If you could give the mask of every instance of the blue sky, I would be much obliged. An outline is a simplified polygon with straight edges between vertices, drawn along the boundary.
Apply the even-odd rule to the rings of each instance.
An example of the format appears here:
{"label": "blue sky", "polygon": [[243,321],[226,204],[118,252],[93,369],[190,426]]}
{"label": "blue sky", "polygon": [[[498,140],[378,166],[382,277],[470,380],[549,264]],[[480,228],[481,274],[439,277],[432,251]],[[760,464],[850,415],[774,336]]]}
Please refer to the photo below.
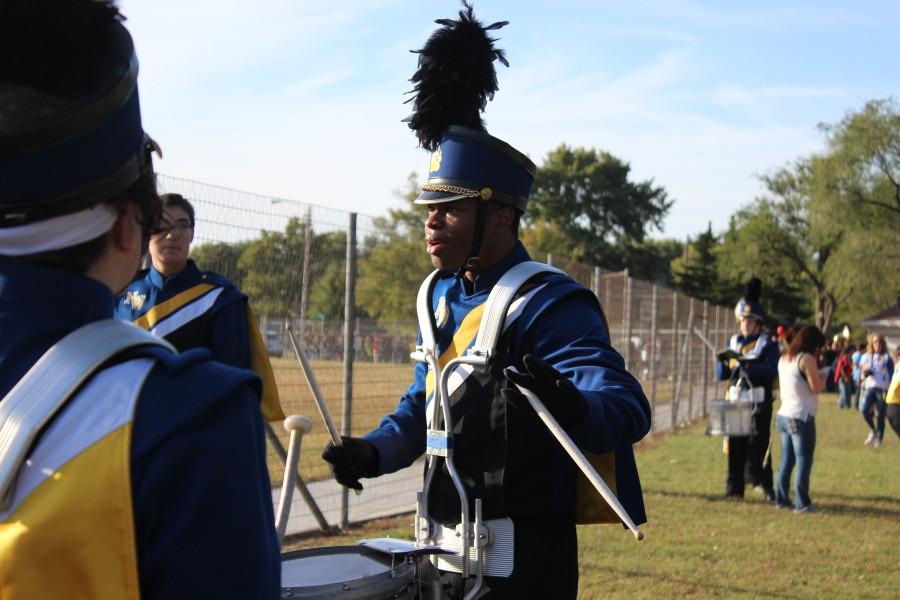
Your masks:
{"label": "blue sky", "polygon": [[[476,15],[484,22],[511,21],[497,34],[511,64],[509,70],[498,64],[499,92],[484,114],[489,131],[527,154],[538,164],[559,143],[603,149],[631,163],[634,180],[654,179],[675,201],[660,237],[684,238],[705,229],[708,221],[720,232],[734,211],[761,193],[757,176],[825,146],[817,124],[835,122],[870,99],[900,96],[900,3],[891,1],[746,2],[537,0],[475,1]],[[141,63],[140,87],[146,129],[162,144],[166,158],[156,164],[164,174],[376,216],[399,204],[395,194],[411,171],[425,173],[428,157],[401,120],[409,111],[403,102],[417,59],[408,50],[421,47],[440,17],[454,17],[460,4],[449,0],[369,0],[153,1],[121,0]]]}

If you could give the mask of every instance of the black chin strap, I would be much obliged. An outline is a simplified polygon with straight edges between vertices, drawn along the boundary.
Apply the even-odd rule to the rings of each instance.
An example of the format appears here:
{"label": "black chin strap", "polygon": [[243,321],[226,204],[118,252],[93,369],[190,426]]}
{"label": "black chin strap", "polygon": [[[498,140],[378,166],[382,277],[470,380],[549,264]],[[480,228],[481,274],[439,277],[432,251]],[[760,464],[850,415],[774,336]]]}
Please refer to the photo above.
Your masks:
{"label": "black chin strap", "polygon": [[472,244],[470,251],[464,264],[456,273],[456,277],[460,278],[468,271],[470,271],[477,266],[480,258],[480,252],[483,240],[487,208],[488,201],[479,201]]}

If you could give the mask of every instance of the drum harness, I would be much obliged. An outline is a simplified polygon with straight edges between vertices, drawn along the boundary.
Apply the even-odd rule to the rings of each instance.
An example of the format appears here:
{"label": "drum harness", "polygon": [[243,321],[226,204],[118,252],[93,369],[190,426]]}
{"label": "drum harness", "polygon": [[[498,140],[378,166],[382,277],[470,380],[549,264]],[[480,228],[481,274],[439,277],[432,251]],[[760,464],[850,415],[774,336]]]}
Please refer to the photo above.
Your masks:
{"label": "drum harness", "polygon": [[[518,314],[532,295],[519,296],[520,287],[534,277],[544,273],[565,274],[557,268],[541,263],[526,261],[516,265],[504,274],[490,292],[474,343],[465,353],[449,361],[442,369],[439,364],[432,301],[433,291],[440,272],[436,270],[426,278],[420,287],[417,298],[417,313],[422,342],[411,355],[414,360],[426,363],[434,376],[434,391],[431,406],[427,409],[426,472],[422,491],[417,494],[416,545],[453,549],[460,561],[460,567],[436,555],[431,556],[432,564],[461,573],[464,579],[475,576],[475,583],[465,598],[471,600],[478,597],[485,575],[508,577],[513,570],[513,524],[510,518],[482,520],[482,499],[474,498],[474,521],[470,513],[466,489],[454,463],[453,425],[451,417],[450,396],[458,387],[459,373],[454,386],[450,380],[455,371],[471,372],[488,370],[509,315]],[[550,430],[604,498],[620,516],[638,540],[644,538],[608,487],[535,396],[523,388],[519,388]],[[449,475],[460,500],[460,522],[453,530],[446,527],[429,516],[428,496],[438,467],[438,458],[443,458]],[[474,556],[470,561],[470,548]]]}

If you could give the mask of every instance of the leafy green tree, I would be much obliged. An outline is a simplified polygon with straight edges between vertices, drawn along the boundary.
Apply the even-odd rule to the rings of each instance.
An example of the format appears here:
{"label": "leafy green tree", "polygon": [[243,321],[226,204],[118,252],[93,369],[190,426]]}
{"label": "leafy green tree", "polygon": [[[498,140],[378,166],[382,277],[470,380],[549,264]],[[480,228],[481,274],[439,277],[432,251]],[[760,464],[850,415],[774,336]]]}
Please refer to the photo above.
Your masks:
{"label": "leafy green tree", "polygon": [[669,287],[674,287],[674,282],[670,265],[675,258],[683,253],[684,243],[673,239],[665,239],[655,240],[647,238],[640,242],[628,244],[621,248],[622,266],[629,268],[629,276],[645,281]]}
{"label": "leafy green tree", "polygon": [[895,224],[900,220],[900,109],[894,100],[874,100],[866,103],[861,110],[849,114],[837,124],[820,126],[827,136],[828,153],[819,159],[826,162],[828,177],[821,180],[850,210],[849,217],[868,224],[874,216]]}
{"label": "leafy green tree", "polygon": [[250,244],[249,242],[243,242],[232,244],[221,242],[217,243],[205,243],[191,248],[191,257],[202,271],[213,271],[227,278],[238,287],[242,288],[246,271],[239,267],[240,257]]}
{"label": "leafy green tree", "polygon": [[253,301],[254,310],[259,314],[283,316],[295,312],[299,312],[299,303],[303,261],[305,224],[299,218],[290,218],[284,232],[261,232],[260,238],[248,244],[237,265],[245,273],[242,289]]}
{"label": "leafy green tree", "polygon": [[[843,238],[842,235],[825,235],[815,230],[808,209],[808,199],[796,171],[786,168],[774,175],[763,178],[770,195],[740,210],[732,217],[729,229],[725,234],[721,254],[723,280],[731,282],[732,289],[742,289],[743,284],[753,275],[758,276],[766,286],[763,300],[771,312],[780,314],[790,320],[803,320],[811,316],[818,327],[824,331],[828,330],[836,307],[847,298],[847,291],[835,275],[832,259]],[[802,285],[809,291],[804,295],[790,293],[779,299],[777,293],[802,289]],[[812,300],[812,313],[810,316],[804,297]]]}
{"label": "leafy green tree", "polygon": [[634,182],[629,180],[630,165],[607,152],[593,149],[573,148],[563,144],[549,153],[537,172],[528,211],[525,216],[527,226],[542,222],[554,225],[565,238],[569,257],[613,269],[625,268],[626,253],[623,248],[640,244],[651,229],[661,230],[663,220],[672,204],[663,188],[654,185],[652,180]]}
{"label": "leafy green tree", "polygon": [[415,173],[408,176],[406,188],[396,193],[402,204],[401,208],[389,209],[389,218],[376,219],[377,235],[367,240],[364,251],[359,260],[359,277],[356,294],[358,305],[364,306],[369,315],[383,323],[396,321],[414,323],[416,318],[416,293],[422,281],[433,268],[429,257],[425,249],[423,227],[425,211],[413,203],[419,192],[419,185]]}
{"label": "leafy green tree", "polygon": [[818,229],[844,233],[843,242],[833,258],[837,274],[851,294],[837,311],[841,320],[853,323],[893,305],[900,290],[900,243],[900,129],[900,109],[894,100],[874,100],[866,103],[859,111],[850,113],[837,124],[820,126],[827,136],[827,150],[810,158],[809,179],[813,211],[819,215]]}
{"label": "leafy green tree", "polygon": [[716,251],[719,245],[719,237],[713,233],[711,223],[709,223],[706,231],[700,233],[689,242],[685,253],[671,261],[671,270],[676,289],[692,297],[709,301],[713,303],[720,303],[724,301],[717,265],[718,261]]}

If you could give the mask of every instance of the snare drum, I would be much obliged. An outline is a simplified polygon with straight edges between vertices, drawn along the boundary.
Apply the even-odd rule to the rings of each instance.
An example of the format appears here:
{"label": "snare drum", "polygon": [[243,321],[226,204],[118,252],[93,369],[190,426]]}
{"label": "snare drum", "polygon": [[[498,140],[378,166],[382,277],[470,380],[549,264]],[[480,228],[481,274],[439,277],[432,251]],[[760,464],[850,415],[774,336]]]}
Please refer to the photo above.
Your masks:
{"label": "snare drum", "polygon": [[710,406],[708,428],[710,435],[737,436],[749,436],[751,432],[751,419],[754,406],[754,402],[713,401]]}
{"label": "snare drum", "polygon": [[349,600],[384,600],[396,598],[415,598],[415,564],[412,559],[398,558],[361,546],[336,546],[300,550],[282,554],[281,597],[322,600],[332,599]]}

